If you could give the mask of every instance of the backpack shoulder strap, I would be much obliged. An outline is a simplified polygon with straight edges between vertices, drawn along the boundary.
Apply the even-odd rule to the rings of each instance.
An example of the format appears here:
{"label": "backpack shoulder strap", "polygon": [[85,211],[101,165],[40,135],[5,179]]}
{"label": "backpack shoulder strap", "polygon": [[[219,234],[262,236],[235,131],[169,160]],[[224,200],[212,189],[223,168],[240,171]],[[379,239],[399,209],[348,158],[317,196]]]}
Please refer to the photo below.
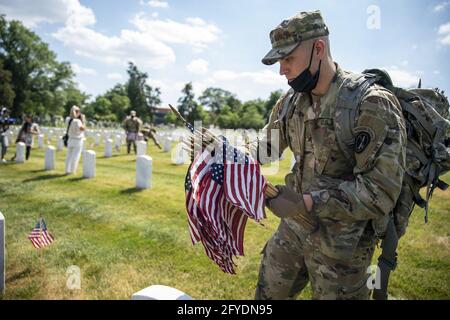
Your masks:
{"label": "backpack shoulder strap", "polygon": [[66,132],[67,135],[68,133],[68,131],[73,120],[73,118],[69,118],[71,119],[69,120]]}
{"label": "backpack shoulder strap", "polygon": [[359,110],[363,96],[365,95],[370,86],[378,81],[379,77],[374,74],[366,73],[368,74],[351,74],[346,77],[342,83],[338,93],[337,104],[335,110],[335,114],[334,118],[336,135],[339,146],[347,159],[354,162],[354,128],[356,120],[359,114]]}
{"label": "backpack shoulder strap", "polygon": [[292,89],[290,89],[287,93],[282,103],[282,105],[278,113],[278,118],[281,122],[285,118],[288,112],[291,101],[295,93],[296,92]]}

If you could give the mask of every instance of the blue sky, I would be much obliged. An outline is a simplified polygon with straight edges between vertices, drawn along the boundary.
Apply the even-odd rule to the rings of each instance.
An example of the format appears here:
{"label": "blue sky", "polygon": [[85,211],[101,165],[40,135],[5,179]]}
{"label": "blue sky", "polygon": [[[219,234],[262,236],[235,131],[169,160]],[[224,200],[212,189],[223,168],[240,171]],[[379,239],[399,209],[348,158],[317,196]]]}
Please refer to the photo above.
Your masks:
{"label": "blue sky", "polygon": [[103,93],[116,83],[126,81],[126,66],[128,61],[134,61],[140,69],[150,74],[149,85],[161,87],[164,106],[168,103],[176,104],[182,87],[187,81],[192,81],[197,96],[208,86],[220,87],[231,91],[244,101],[256,98],[267,98],[271,91],[278,89],[288,90],[286,82],[278,73],[278,65],[268,67],[259,62],[270,48],[268,32],[285,18],[293,15],[300,11],[320,9],[329,28],[333,59],[345,69],[356,71],[374,67],[382,67],[388,70],[398,86],[414,87],[420,77],[424,87],[438,87],[450,92],[450,0],[393,0],[389,1],[341,0],[298,1],[284,0],[227,0],[170,0],[164,1],[132,0],[0,0],[0,12],[6,14],[7,18],[20,20],[38,34],[57,54],[59,60],[69,61],[77,74],[76,79],[81,89],[94,96]]}

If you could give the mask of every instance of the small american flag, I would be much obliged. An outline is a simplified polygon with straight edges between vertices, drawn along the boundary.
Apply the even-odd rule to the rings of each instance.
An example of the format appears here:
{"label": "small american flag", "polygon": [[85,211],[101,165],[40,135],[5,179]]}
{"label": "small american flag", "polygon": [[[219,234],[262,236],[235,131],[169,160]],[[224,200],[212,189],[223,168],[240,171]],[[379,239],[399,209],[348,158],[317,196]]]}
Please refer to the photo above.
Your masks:
{"label": "small american flag", "polygon": [[54,238],[47,230],[45,222],[43,218],[40,218],[37,223],[35,227],[28,236],[28,238],[31,242],[35,248],[42,248],[49,245],[53,242]]}
{"label": "small american flag", "polygon": [[214,155],[207,149],[197,152],[191,165],[188,170],[185,181],[186,205],[190,234],[193,244],[201,241],[205,249],[207,256],[211,259],[226,273],[235,274],[233,256],[244,255],[243,242],[244,231],[248,217],[258,222],[265,218],[264,205],[264,193],[266,186],[266,181],[260,172],[259,163],[229,144],[223,137],[222,150],[214,150]]}

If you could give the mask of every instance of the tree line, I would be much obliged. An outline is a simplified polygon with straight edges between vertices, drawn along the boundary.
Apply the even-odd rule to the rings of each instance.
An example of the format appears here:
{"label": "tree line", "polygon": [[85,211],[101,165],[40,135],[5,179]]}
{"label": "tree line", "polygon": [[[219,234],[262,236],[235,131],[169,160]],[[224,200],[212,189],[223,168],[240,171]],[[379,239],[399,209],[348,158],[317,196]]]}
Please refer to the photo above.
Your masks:
{"label": "tree line", "polygon": [[[152,122],[155,109],[161,105],[161,89],[148,85],[149,74],[141,71],[134,63],[129,62],[127,70],[128,78],[124,83],[118,83],[112,88],[94,98],[79,89],[74,79],[75,74],[69,62],[59,62],[57,56],[39,36],[27,28],[19,21],[8,21],[4,15],[0,15],[0,104],[11,110],[11,116],[19,119],[25,114],[32,114],[42,119],[52,122],[56,115],[67,116],[72,105],[79,105],[86,117],[92,121],[121,122],[132,109],[146,122]],[[189,121],[200,120],[206,125],[214,125],[224,128],[262,128],[266,122],[274,105],[281,95],[281,91],[273,91],[267,100],[259,99],[243,102],[238,99],[235,94],[220,88],[207,88],[197,99],[194,94],[192,82],[188,82],[183,88],[177,106],[181,114]],[[165,123],[181,124],[174,114],[170,113],[164,119]]]}

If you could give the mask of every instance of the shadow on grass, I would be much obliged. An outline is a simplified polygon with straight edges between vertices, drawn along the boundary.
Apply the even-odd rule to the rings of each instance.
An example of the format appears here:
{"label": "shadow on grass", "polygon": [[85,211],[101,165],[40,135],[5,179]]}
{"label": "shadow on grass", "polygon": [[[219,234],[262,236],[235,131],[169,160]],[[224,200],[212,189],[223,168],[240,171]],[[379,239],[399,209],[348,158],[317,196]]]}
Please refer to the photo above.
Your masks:
{"label": "shadow on grass", "polygon": [[122,154],[114,154],[109,157],[104,156],[104,155],[97,158],[104,159],[113,158],[122,156]]}
{"label": "shadow on grass", "polygon": [[70,181],[78,181],[86,179],[83,177],[74,177],[67,180]]}
{"label": "shadow on grass", "polygon": [[25,270],[18,272],[14,274],[5,280],[5,283],[10,283],[26,277],[30,275],[32,272],[31,268],[27,267]]}
{"label": "shadow on grass", "polygon": [[40,170],[32,170],[29,172],[34,173],[39,173],[47,171],[48,170],[42,169],[38,169]]}
{"label": "shadow on grass", "polygon": [[33,178],[23,180],[24,183],[28,182],[39,181],[49,180],[51,179],[60,178],[68,175],[64,173],[65,174],[57,174],[43,175]]}
{"label": "shadow on grass", "polygon": [[131,194],[140,192],[145,190],[146,189],[142,189],[134,187],[135,188],[130,188],[123,190],[120,191],[120,194]]}

